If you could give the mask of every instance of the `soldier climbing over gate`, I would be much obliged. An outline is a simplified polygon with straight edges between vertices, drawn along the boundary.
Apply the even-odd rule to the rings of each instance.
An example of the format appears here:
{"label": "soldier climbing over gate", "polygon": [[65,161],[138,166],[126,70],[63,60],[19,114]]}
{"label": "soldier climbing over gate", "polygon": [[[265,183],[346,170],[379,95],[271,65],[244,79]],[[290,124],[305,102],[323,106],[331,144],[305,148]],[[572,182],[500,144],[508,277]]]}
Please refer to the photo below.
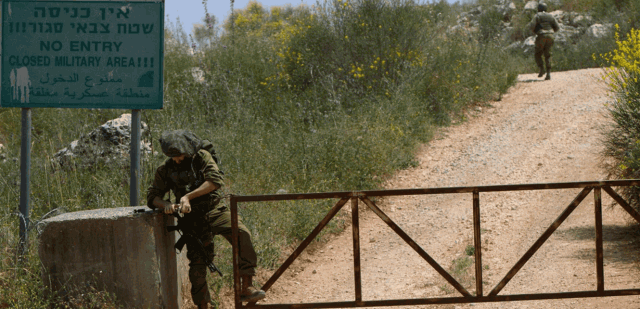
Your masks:
{"label": "soldier climbing over gate", "polygon": [[[224,184],[223,177],[211,152],[207,150],[211,144],[205,140],[201,140],[193,133],[183,130],[165,131],[160,138],[161,150],[169,158],[157,168],[153,182],[147,192],[147,204],[150,208],[163,210],[165,214],[172,214],[177,211],[185,214],[183,219],[199,239],[186,239],[187,257],[190,261],[189,278],[192,286],[191,290],[192,298],[198,309],[208,308],[211,299],[208,289],[206,277],[208,262],[213,260],[214,252],[213,236],[221,235],[230,242],[232,241],[231,216],[229,208],[224,204],[221,188]],[[239,221],[239,269],[241,277],[241,301],[248,302],[258,301],[265,297],[265,292],[252,286],[252,281],[257,263],[257,256],[252,245],[250,231]],[[169,191],[173,192],[177,202],[173,203],[164,198]]]}

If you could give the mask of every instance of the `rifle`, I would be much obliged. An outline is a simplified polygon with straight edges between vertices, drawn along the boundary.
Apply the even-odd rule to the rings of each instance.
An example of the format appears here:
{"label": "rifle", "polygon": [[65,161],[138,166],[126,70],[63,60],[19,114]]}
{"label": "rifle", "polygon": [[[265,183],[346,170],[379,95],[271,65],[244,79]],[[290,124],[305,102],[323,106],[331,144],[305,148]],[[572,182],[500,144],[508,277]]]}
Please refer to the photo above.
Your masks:
{"label": "rifle", "polygon": [[174,226],[167,226],[166,228],[168,232],[172,232],[177,231],[181,236],[174,246],[180,253],[184,246],[188,242],[197,245],[197,250],[201,252],[206,260],[205,261],[211,273],[217,272],[221,277],[223,276],[222,272],[217,268],[212,259],[209,258],[205,250],[204,244],[202,242],[193,232],[187,225],[184,221],[183,217],[179,215],[180,209],[172,214],[177,218],[178,224]]}

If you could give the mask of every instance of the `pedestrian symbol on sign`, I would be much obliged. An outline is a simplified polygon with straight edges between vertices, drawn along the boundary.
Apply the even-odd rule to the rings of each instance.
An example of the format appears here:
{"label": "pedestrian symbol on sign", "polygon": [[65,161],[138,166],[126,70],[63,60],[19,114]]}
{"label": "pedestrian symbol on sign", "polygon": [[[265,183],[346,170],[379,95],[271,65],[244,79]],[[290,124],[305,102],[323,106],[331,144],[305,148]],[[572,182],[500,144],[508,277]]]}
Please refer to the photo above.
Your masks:
{"label": "pedestrian symbol on sign", "polygon": [[29,99],[30,89],[32,85],[29,76],[28,72],[27,67],[23,67],[16,69],[12,69],[10,73],[10,78],[12,94],[12,98],[14,101],[18,100],[22,103],[29,103]]}

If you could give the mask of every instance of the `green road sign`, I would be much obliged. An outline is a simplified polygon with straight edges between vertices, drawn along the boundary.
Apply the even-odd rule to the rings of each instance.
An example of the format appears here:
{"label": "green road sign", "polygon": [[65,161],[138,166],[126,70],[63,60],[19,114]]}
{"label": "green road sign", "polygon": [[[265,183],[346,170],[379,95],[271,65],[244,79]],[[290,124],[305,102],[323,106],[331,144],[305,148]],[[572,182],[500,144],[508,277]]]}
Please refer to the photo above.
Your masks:
{"label": "green road sign", "polygon": [[161,109],[163,101],[163,69],[164,1],[137,2],[77,1],[44,1],[4,0],[2,4],[2,42],[1,79],[2,89],[0,107],[34,108],[39,107],[94,108],[145,109]]}

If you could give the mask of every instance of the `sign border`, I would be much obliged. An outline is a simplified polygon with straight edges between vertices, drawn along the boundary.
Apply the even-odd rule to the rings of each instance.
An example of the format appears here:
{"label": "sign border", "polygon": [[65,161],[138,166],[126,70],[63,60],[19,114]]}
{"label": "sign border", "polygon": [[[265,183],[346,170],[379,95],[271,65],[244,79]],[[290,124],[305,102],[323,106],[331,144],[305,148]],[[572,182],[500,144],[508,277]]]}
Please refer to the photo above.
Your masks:
{"label": "sign border", "polygon": [[4,71],[2,67],[6,56],[4,52],[5,48],[5,30],[3,26],[5,21],[7,5],[17,2],[59,3],[62,2],[77,4],[87,3],[91,4],[102,3],[120,3],[124,5],[132,3],[140,3],[159,4],[160,16],[159,21],[160,29],[159,38],[160,45],[159,58],[159,75],[158,82],[159,102],[142,104],[138,103],[137,104],[125,103],[104,105],[106,104],[91,103],[81,104],[64,102],[52,104],[53,103],[18,103],[21,105],[15,105],[9,102],[9,106],[3,103],[1,93],[0,96],[0,108],[74,108],[97,109],[163,109],[164,97],[164,30],[164,18],[165,4],[164,0],[148,1],[106,1],[102,0],[92,1],[48,1],[26,0],[2,0],[2,6],[0,14],[2,15],[0,25],[2,29],[0,33],[2,37],[1,47],[0,51],[1,55],[0,60],[0,90],[1,92],[2,78]]}

